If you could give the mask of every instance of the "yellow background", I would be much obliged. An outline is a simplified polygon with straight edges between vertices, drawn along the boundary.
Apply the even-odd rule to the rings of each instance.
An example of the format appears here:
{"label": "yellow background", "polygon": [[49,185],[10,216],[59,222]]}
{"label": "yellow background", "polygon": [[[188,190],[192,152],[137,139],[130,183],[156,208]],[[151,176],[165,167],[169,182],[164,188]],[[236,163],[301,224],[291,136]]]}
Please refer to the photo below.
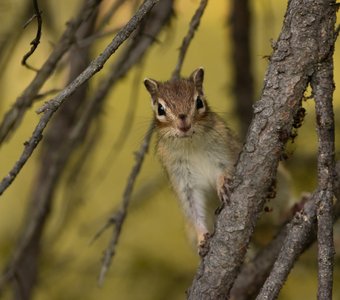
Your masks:
{"label": "yellow background", "polygon": [[[89,162],[81,181],[70,188],[72,193],[64,187],[59,188],[43,242],[44,251],[35,299],[136,299],[140,300],[161,299],[185,299],[185,289],[189,287],[198,263],[198,258],[194,249],[187,240],[184,219],[164,173],[151,147],[135,188],[133,202],[112,264],[103,287],[97,287],[97,280],[102,254],[111,236],[111,230],[106,231],[94,244],[89,245],[90,240],[107,219],[120,202],[127,178],[134,162],[133,152],[137,150],[152,116],[149,97],[142,83],[144,76],[162,80],[168,79],[177,61],[178,49],[187,30],[190,19],[200,1],[176,1],[176,17],[172,20],[171,25],[159,38],[160,42],[153,46],[145,61],[139,85],[134,87],[135,69],[117,85],[110,95],[101,118],[103,126],[100,138],[94,154],[89,157]],[[212,107],[237,131],[238,124],[233,110],[231,88],[230,38],[228,21],[229,1],[215,0],[210,1],[186,58],[182,74],[188,75],[199,66],[205,67],[205,90]],[[0,199],[0,268],[4,267],[17,238],[35,176],[39,151],[39,147],[16,180]],[[271,53],[270,39],[278,39],[287,1],[261,0],[252,2],[254,25],[252,29],[252,40],[257,99],[260,94],[265,70],[268,62],[263,57]],[[294,192],[297,197],[301,191],[312,191],[315,186],[315,166],[306,165],[301,157],[316,155],[316,139],[314,123],[313,101],[309,100],[303,105],[307,110],[307,116],[296,142],[289,148],[293,154],[287,164],[295,183]],[[30,26],[14,51],[5,73],[1,75],[0,88],[0,118],[32,79],[34,74],[20,65],[20,61],[35,33],[35,26]],[[294,269],[279,299],[299,299],[303,295],[305,299],[314,299],[316,294],[316,252],[313,247]],[[43,102],[37,102],[27,114],[22,124],[10,141],[0,148],[0,177],[5,176],[22,151],[24,141],[28,139],[39,118],[35,111]],[[53,35],[43,31],[42,42],[30,61],[37,68],[48,57],[53,43],[65,28],[64,24],[74,12],[79,1],[58,1],[52,4],[60,34]],[[122,129],[133,89],[138,89],[138,97],[134,99],[135,115],[130,133],[123,148],[114,152],[109,165],[106,160]],[[65,80],[65,74],[55,74],[43,89],[60,88]],[[111,24],[124,24],[128,15],[128,9],[124,8],[116,21]],[[100,41],[92,55],[98,55],[112,37]],[[339,82],[339,53],[338,48],[335,57],[335,82]],[[340,91],[336,90],[334,97],[336,116],[339,115]],[[9,17],[20,1],[13,1],[7,8]],[[340,298],[340,289],[335,287],[335,300]],[[103,174],[102,170],[109,167],[109,171]],[[335,277],[340,279],[337,268]],[[100,73],[94,81],[100,80]]]}

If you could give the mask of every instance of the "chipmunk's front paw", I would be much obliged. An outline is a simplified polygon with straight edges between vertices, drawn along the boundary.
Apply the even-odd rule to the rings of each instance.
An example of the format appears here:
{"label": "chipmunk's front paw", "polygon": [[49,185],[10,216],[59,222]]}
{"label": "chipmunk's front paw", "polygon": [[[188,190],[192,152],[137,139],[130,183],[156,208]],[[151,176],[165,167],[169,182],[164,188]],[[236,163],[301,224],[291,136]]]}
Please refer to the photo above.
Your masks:
{"label": "chipmunk's front paw", "polygon": [[230,202],[230,189],[229,191],[228,187],[223,187],[223,189],[219,190],[218,195],[221,202],[224,203],[229,204]]}
{"label": "chipmunk's front paw", "polygon": [[231,189],[230,188],[230,180],[228,177],[222,176],[221,180],[220,178],[220,183],[218,189],[218,196],[221,202],[225,204],[229,204],[230,202]]}

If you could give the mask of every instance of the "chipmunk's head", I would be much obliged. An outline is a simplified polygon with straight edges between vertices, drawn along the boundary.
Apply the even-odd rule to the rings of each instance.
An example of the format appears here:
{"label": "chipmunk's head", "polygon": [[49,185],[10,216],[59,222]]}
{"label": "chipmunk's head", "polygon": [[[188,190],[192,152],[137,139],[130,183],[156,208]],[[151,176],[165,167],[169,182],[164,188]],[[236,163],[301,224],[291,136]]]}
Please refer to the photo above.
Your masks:
{"label": "chipmunk's head", "polygon": [[172,80],[164,82],[160,82],[148,78],[144,80],[144,84],[151,96],[151,102],[156,121],[157,128],[164,134],[177,137],[191,137],[195,132],[195,127],[197,123],[205,117],[208,111],[208,107],[203,92],[203,86],[204,72],[203,68],[198,68],[193,72],[189,78],[183,79]]}

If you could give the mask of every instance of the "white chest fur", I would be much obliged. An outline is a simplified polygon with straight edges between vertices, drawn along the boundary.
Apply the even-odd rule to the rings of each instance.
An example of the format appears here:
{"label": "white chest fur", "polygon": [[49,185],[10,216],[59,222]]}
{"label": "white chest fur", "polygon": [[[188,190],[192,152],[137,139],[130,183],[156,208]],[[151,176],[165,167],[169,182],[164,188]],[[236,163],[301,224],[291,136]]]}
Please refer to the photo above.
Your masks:
{"label": "white chest fur", "polygon": [[213,227],[214,211],[218,207],[217,187],[219,178],[229,173],[230,167],[233,163],[228,152],[227,145],[221,141],[217,143],[209,137],[202,139],[202,136],[194,136],[183,138],[171,138],[159,142],[157,150],[170,178],[173,187],[176,192],[186,214],[193,221],[198,236],[202,236],[207,232],[211,231]]}
{"label": "white chest fur", "polygon": [[213,140],[210,144],[206,139],[198,138],[194,136],[186,138],[175,138],[159,144],[158,152],[161,152],[160,158],[166,157],[166,159],[161,159],[177,192],[179,192],[186,186],[206,194],[216,190],[216,186],[218,178],[225,173],[228,172],[228,166],[233,164],[229,157],[227,146],[222,143],[214,143]]}

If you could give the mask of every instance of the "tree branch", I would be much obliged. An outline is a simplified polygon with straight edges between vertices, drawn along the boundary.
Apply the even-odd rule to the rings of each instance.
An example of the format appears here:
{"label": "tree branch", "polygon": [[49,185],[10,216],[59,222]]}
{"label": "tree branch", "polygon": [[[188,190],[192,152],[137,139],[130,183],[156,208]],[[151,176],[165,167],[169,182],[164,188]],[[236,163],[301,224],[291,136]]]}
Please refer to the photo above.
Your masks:
{"label": "tree branch", "polygon": [[278,233],[265,248],[262,249],[255,257],[255,258],[246,264],[243,265],[241,270],[232,288],[230,295],[230,299],[235,300],[243,300],[254,299],[260,290],[266,279],[283,245],[287,235],[288,227],[287,225],[284,225]]}
{"label": "tree branch", "polygon": [[[218,217],[214,235],[207,243],[208,251],[202,260],[192,285],[188,292],[188,299],[226,299],[243,262],[247,248],[259,214],[262,210],[269,189],[275,177],[277,166],[284,146],[290,135],[295,116],[300,108],[303,95],[308,83],[309,76],[319,61],[319,57],[315,52],[318,46],[318,40],[314,33],[322,30],[327,36],[328,21],[333,18],[334,10],[330,9],[330,2],[325,0],[312,1],[290,0],[288,6],[283,27],[278,41],[275,46],[273,54],[266,74],[264,87],[260,101],[254,106],[254,117],[248,132],[247,140],[241,153],[232,184],[232,191],[230,203],[225,206]],[[308,14],[309,18],[305,18]]]}
{"label": "tree branch", "polygon": [[[7,269],[0,283],[0,290],[5,283],[20,278],[13,286],[15,298],[21,299],[20,294],[24,295],[25,299],[30,299],[38,277],[39,261],[41,250],[41,242],[46,225],[50,215],[55,192],[58,186],[59,181],[65,169],[73,151],[77,147],[65,147],[68,135],[77,122],[79,113],[83,107],[83,103],[87,100],[88,84],[84,84],[58,112],[47,130],[46,137],[43,142],[43,150],[39,162],[38,170],[33,189],[30,195],[30,199],[29,208],[26,213],[26,219],[20,235],[19,243],[13,252],[13,256],[7,265]],[[90,46],[81,48],[72,46],[69,57],[69,83],[87,66],[90,60]],[[96,12],[82,24],[77,32],[77,37],[82,38],[90,35],[93,31],[97,17],[98,9]]]}
{"label": "tree branch", "polygon": [[187,34],[183,40],[180,49],[180,51],[177,64],[172,74],[171,79],[175,79],[180,77],[180,71],[181,71],[185,56],[187,52],[189,46],[200,23],[201,18],[207,5],[208,1],[209,0],[201,0],[200,4],[192,18],[189,25],[189,29]]}
{"label": "tree branch", "polygon": [[271,272],[264,284],[259,294],[256,299],[276,299],[280,290],[287,278],[289,273],[298,257],[311,243],[310,238],[312,230],[315,230],[316,220],[316,202],[320,200],[320,193],[317,191],[312,195],[311,200],[307,202],[302,211],[295,214],[294,218],[287,226],[287,235],[282,243],[282,247]]}
{"label": "tree branch", "polygon": [[[102,78],[96,92],[87,103],[84,113],[79,118],[78,126],[73,129],[71,135],[70,143],[79,143],[79,139],[88,129],[93,120],[97,118],[105,103],[110,91],[114,89],[116,83],[121,79],[138,63],[144,58],[155,41],[158,35],[169,22],[171,17],[173,14],[173,0],[166,0],[158,4],[148,15],[139,26],[138,30],[125,48],[124,51],[115,61],[107,75]],[[82,166],[82,162],[86,161],[82,159],[72,172],[74,175]],[[89,153],[90,145],[82,151],[85,153],[81,156],[85,157]],[[99,136],[97,135],[93,137],[91,143],[94,145],[93,141]]]}
{"label": "tree branch", "polygon": [[[297,242],[302,241],[302,251],[290,257],[296,260],[316,239],[316,204],[312,196],[301,198],[302,209],[297,212],[293,217],[282,226],[273,240],[264,248],[258,253],[254,259],[242,267],[242,269],[231,291],[231,299],[242,300],[253,299],[258,293],[273,268],[269,281],[277,280],[280,278],[284,283],[291,269],[286,268],[282,268],[283,263],[278,262],[274,268],[273,266],[281,251],[280,257],[285,258],[284,248],[281,248],[287,243]],[[335,195],[338,200],[334,207],[335,214],[334,223],[340,216],[340,163],[338,161],[336,171],[337,174],[334,186],[334,191]],[[302,213],[304,221],[301,225],[293,220],[301,219]],[[306,231],[309,238],[304,238]],[[294,245],[290,250],[297,249]],[[282,276],[280,272],[286,272]],[[291,229],[295,227],[295,232]],[[313,195],[317,193],[315,191]]]}
{"label": "tree branch", "polygon": [[[302,211],[297,212],[290,223],[288,224],[279,232],[278,237],[281,237],[279,241],[274,240],[268,248],[275,246],[276,249],[281,246],[283,247],[275,255],[275,251],[267,258],[271,261],[275,262],[271,271],[257,298],[258,299],[276,299],[279,292],[287,278],[289,273],[298,257],[316,240],[317,222],[317,207],[318,201],[322,200],[322,195],[317,189],[303,207]],[[334,193],[338,200],[334,206],[335,216],[331,219],[333,224],[340,216],[340,161],[337,164],[337,176],[334,185]],[[267,270],[267,273],[270,269],[270,265]]]}
{"label": "tree branch", "polygon": [[112,41],[98,57],[90,63],[88,67],[72,82],[55,97],[38,110],[38,112],[43,114],[31,137],[28,142],[27,142],[21,156],[7,176],[0,182],[0,195],[4,192],[13,181],[29,158],[40,141],[41,140],[43,131],[53,115],[67,98],[75,92],[78,87],[88,80],[99,71],[100,71],[108,59],[131,34],[146,15],[159,0],[146,0],[135,14],[124,27],[120,30]]}
{"label": "tree branch", "polygon": [[75,35],[79,27],[93,12],[99,5],[102,0],[85,0],[81,10],[75,20],[70,20],[65,31],[47,60],[37,73],[32,81],[17,99],[16,101],[9,111],[7,111],[0,125],[0,145],[4,142],[7,137],[18,127],[25,113],[34,101],[40,89],[46,81],[51,75],[55,69],[58,63],[63,56],[70,48],[75,41]]}
{"label": "tree branch", "polygon": [[36,69],[31,66],[27,64],[27,59],[34,53],[38,46],[40,42],[41,35],[42,29],[42,18],[40,8],[39,10],[38,0],[33,0],[33,5],[35,13],[33,17],[37,19],[37,28],[36,37],[32,40],[30,44],[32,45],[31,49],[25,54],[22,60],[21,64],[32,70],[37,71],[37,69]]}
{"label": "tree branch", "polygon": [[82,84],[102,69],[102,68],[106,62],[110,57],[118,48],[131,34],[137,27],[146,15],[159,0],[146,0],[142,5],[137,12],[121,30],[117,34],[113,40],[95,60],[93,60],[89,66],[68,86],[56,97],[48,102],[36,111],[39,113],[45,112],[50,110],[54,110],[58,109],[65,99],[70,95]]}
{"label": "tree branch", "polygon": [[[319,145],[318,150],[318,185],[320,196],[317,205],[317,209],[318,231],[317,235],[318,245],[318,299],[323,300],[332,299],[333,276],[334,256],[335,252],[334,248],[333,233],[333,189],[335,157],[334,134],[334,129],[333,94],[334,89],[333,74],[333,59],[334,39],[335,12],[328,23],[328,27],[319,32],[319,63],[311,79],[311,84],[316,106],[316,112],[318,140]],[[323,34],[326,29],[329,35]]]}
{"label": "tree branch", "polygon": [[101,269],[98,280],[99,284],[102,285],[104,281],[106,274],[111,263],[112,258],[115,253],[115,249],[119,239],[123,224],[127,215],[128,207],[130,203],[133,189],[136,180],[138,176],[144,160],[145,154],[147,153],[152,135],[153,132],[154,122],[151,123],[146,134],[139,150],[135,155],[136,160],[134,165],[128,178],[127,184],[124,191],[121,206],[119,210],[112,215],[104,226],[96,235],[97,237],[106,229],[111,225],[113,225],[113,233],[109,245],[105,251],[104,255]]}
{"label": "tree branch", "polygon": [[[318,168],[318,189],[313,195],[309,215],[302,215],[301,223],[310,220],[310,226],[304,226],[305,233],[301,233],[299,226],[292,227],[291,236],[285,240],[284,245],[271,273],[261,291],[257,299],[276,299],[278,294],[297,258],[306,247],[306,242],[310,243],[311,230],[309,227],[314,229],[316,219],[318,224],[318,230],[319,282],[318,299],[331,299],[333,282],[332,273],[334,252],[333,237],[333,196],[334,188],[333,184],[334,178],[334,126],[332,102],[332,96],[334,88],[333,79],[333,68],[332,57],[335,38],[333,36],[335,20],[335,14],[330,14],[328,23],[319,31],[318,45],[319,53],[319,61],[312,76],[311,83],[316,102],[317,122],[319,141]],[[296,232],[300,233],[299,237]],[[339,189],[339,185],[335,188]],[[328,33],[326,36],[324,32]]]}

